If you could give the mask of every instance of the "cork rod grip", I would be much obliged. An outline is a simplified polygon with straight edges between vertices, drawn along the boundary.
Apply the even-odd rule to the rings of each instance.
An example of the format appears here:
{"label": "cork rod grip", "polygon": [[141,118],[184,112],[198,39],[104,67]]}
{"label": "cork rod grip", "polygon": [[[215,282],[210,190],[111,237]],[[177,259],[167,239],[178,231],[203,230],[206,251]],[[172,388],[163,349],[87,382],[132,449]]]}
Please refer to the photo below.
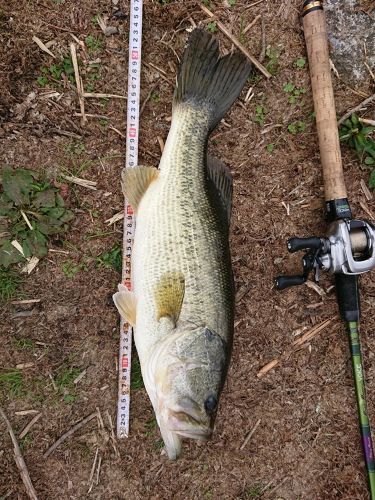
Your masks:
{"label": "cork rod grip", "polygon": [[344,180],[338,132],[334,98],[330,69],[328,44],[325,15],[320,1],[316,2],[305,2],[303,24],[309,63],[316,120],[323,173],[325,196],[326,201],[347,198],[347,193]]}

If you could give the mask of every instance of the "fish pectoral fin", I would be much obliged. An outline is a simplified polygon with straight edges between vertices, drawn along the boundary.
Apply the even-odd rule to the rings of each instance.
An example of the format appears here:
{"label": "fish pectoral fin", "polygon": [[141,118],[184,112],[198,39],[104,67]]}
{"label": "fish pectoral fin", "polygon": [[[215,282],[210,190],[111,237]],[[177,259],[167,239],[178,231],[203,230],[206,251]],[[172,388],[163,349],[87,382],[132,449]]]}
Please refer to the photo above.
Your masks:
{"label": "fish pectoral fin", "polygon": [[113,296],[113,300],[120,314],[130,325],[134,327],[136,323],[136,308],[137,304],[135,294],[127,289],[127,287],[119,283],[118,287],[118,291]]}
{"label": "fish pectoral fin", "polygon": [[176,325],[180,315],[185,292],[185,280],[183,274],[179,272],[168,272],[161,278],[155,289],[156,313],[158,322],[163,317],[170,317],[174,324]]}
{"label": "fish pectoral fin", "polygon": [[211,156],[207,156],[207,165],[208,173],[211,179],[216,187],[225,211],[226,211],[228,218],[228,222],[230,221],[232,201],[233,181],[231,173],[228,167],[222,162],[218,159]]}
{"label": "fish pectoral fin", "polygon": [[124,195],[131,205],[136,213],[137,210],[141,200],[151,183],[158,178],[159,172],[155,167],[149,167],[140,166],[133,168],[125,168],[122,170],[121,179],[122,190]]}

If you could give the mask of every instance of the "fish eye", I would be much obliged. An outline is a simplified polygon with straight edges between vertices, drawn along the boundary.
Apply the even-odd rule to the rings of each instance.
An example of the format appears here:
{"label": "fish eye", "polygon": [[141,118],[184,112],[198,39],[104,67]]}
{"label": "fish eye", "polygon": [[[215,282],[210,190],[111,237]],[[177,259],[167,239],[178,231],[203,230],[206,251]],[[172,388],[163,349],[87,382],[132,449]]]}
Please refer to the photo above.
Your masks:
{"label": "fish eye", "polygon": [[207,413],[211,413],[216,409],[218,402],[216,397],[212,395],[211,395],[205,400],[204,405],[205,409]]}

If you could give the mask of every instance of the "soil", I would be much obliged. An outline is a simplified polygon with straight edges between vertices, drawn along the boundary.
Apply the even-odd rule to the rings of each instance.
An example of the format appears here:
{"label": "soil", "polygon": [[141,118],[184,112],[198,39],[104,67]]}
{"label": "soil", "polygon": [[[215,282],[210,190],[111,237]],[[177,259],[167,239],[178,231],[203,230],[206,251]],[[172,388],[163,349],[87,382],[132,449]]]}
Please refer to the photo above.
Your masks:
{"label": "soil", "polygon": [[[68,56],[72,35],[87,44],[78,50],[85,89],[90,84],[96,92],[126,95],[129,7],[127,1],[9,0],[0,8],[0,135],[2,164],[39,170],[52,180],[67,172],[97,182],[97,191],[70,184],[65,185],[66,203],[76,214],[69,233],[51,244],[49,254],[25,280],[17,299],[41,299],[37,305],[4,304],[0,313],[2,347],[0,351],[0,366],[5,370],[23,363],[34,363],[22,370],[23,382],[20,392],[1,390],[2,405],[18,435],[35,414],[18,415],[21,410],[35,410],[43,414],[21,442],[24,457],[40,499],[200,498],[205,499],[364,499],[368,497],[346,332],[338,317],[332,277],[323,274],[319,285],[325,292],[323,296],[307,286],[277,292],[273,285],[276,274],[300,272],[300,255],[288,256],[284,240],[293,235],[323,234],[325,227],[322,209],[323,186],[307,64],[299,69],[294,61],[307,56],[299,16],[300,2],[294,0],[253,2],[210,2],[212,11],[237,37],[256,16],[262,15],[265,45],[262,41],[262,25],[260,18],[243,38],[243,43],[256,58],[269,46],[277,55],[277,73],[268,81],[257,72],[210,140],[209,151],[224,161],[234,173],[234,195],[231,243],[238,296],[233,356],[212,442],[204,444],[186,440],[180,460],[167,461],[144,387],[132,390],[130,438],[113,443],[107,413],[116,421],[117,381],[116,364],[119,336],[119,318],[111,299],[120,278],[116,270],[98,266],[96,256],[121,242],[121,221],[109,227],[105,221],[122,209],[123,200],[118,179],[126,157],[123,136],[126,125],[126,99],[86,99],[86,112],[108,118],[89,117],[86,125],[81,127],[76,88],[66,80],[50,77],[44,87],[37,84],[43,70]],[[193,20],[196,24],[208,21],[195,2],[144,1],[142,103],[150,95],[141,118],[140,164],[157,166],[160,155],[158,136],[165,140],[170,124],[172,93],[176,69]],[[375,321],[371,313],[375,303],[375,286],[370,274],[361,277],[362,339],[370,420],[374,421]],[[0,498],[27,498],[14,460],[13,448],[4,425],[0,423]],[[343,148],[344,167],[353,211],[357,217],[368,217],[362,206],[375,211],[375,201],[365,199],[360,180],[368,181],[369,171],[361,168],[353,152]],[[301,328],[307,330],[327,318],[334,318],[330,326],[260,379],[256,374],[266,363],[288,351]],[[337,111],[339,116],[374,92],[370,78],[356,90],[334,78]],[[98,408],[105,427],[93,419],[44,459],[43,454],[66,430]],[[98,13],[109,18],[107,25],[118,27],[118,34],[105,37],[94,19]],[[292,106],[282,87],[288,82],[306,90]],[[31,40],[35,34],[57,55],[55,61]],[[295,135],[287,131],[288,124],[303,120],[306,130]],[[79,383],[62,382],[63,374],[76,374],[87,370]],[[91,35],[102,40],[97,50],[88,50],[87,37]],[[99,474],[89,481],[96,453],[101,463]],[[216,32],[224,51],[233,46],[224,35]],[[88,62],[98,64],[99,79],[90,76]],[[260,420],[249,442],[241,449],[244,439]],[[79,270],[67,277],[67,262]],[[244,102],[250,86],[255,97]],[[256,122],[257,110],[264,118],[263,125]],[[25,309],[30,315],[18,316]]]}

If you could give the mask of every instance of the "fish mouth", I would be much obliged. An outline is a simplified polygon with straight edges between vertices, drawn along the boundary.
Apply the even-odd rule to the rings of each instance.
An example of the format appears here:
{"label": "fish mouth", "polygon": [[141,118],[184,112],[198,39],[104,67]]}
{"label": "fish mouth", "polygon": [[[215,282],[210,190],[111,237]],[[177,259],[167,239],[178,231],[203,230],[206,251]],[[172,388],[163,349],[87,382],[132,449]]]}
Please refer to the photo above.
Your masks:
{"label": "fish mouth", "polygon": [[171,431],[182,437],[204,441],[210,440],[213,431],[210,420],[204,419],[198,416],[196,412],[187,413],[186,411],[177,411],[170,410],[168,418],[168,426]]}

